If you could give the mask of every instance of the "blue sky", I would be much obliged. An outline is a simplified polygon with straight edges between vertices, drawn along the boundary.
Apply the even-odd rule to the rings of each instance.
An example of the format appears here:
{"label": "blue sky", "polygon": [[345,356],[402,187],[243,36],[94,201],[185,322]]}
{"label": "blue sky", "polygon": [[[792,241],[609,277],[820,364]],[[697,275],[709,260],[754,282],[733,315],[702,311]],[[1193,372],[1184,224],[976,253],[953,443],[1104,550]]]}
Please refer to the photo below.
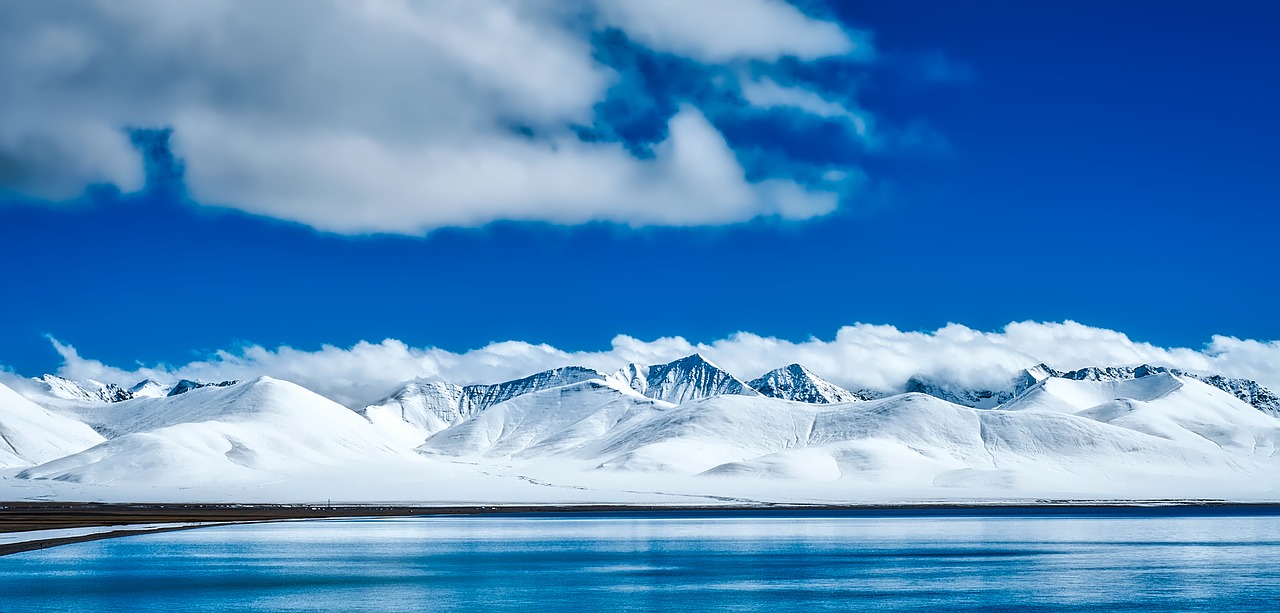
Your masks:
{"label": "blue sky", "polygon": [[[1215,6],[1084,3],[803,2],[794,21],[763,20],[796,30],[769,48],[746,47],[743,40],[675,36],[701,15],[617,14],[585,9],[569,27],[559,14],[524,33],[548,37],[568,51],[543,54],[551,82],[507,87],[544,64],[469,79],[488,67],[433,59],[440,96],[449,118],[395,97],[422,93],[383,87],[398,74],[370,75],[321,105],[312,91],[265,101],[232,87],[272,82],[270,72],[239,80],[243,62],[214,65],[176,61],[162,68],[185,79],[150,100],[123,56],[0,104],[0,117],[13,122],[0,136],[0,253],[13,275],[1,311],[0,362],[26,375],[55,370],[61,361],[44,335],[73,343],[80,352],[113,364],[179,363],[245,344],[307,348],[389,339],[459,351],[513,338],[572,351],[604,349],[616,334],[707,342],[741,331],[799,341],[860,321],[928,331],[952,322],[992,331],[1012,321],[1079,321],[1161,345],[1199,347],[1216,334],[1267,340],[1279,338],[1280,273],[1272,237],[1279,218],[1280,82],[1273,78],[1280,48],[1269,28],[1280,16],[1269,2],[1230,2]],[[554,176],[533,176],[533,186],[564,180],[564,191],[493,191],[508,175],[484,176],[444,191],[412,184],[427,141],[526,151],[548,143],[554,157],[514,157]],[[147,182],[126,180],[140,154],[93,131],[67,132],[90,120],[173,130],[171,148],[151,146]],[[338,161],[306,162],[343,125],[375,149]],[[161,26],[85,11],[75,26],[110,41],[120,23],[143,29]],[[474,106],[503,121],[473,133],[452,128]],[[377,185],[328,178],[372,158]],[[106,158],[117,188],[78,171]],[[36,160],[32,133],[63,147]],[[724,146],[746,183],[712,161]],[[596,176],[632,187],[590,191]],[[570,208],[558,203],[582,192],[594,195]],[[62,16],[14,15],[46,25]],[[264,141],[235,140],[246,125]],[[31,57],[55,52],[25,40]],[[743,195],[711,206],[726,191]],[[586,92],[566,102],[558,91]]]}

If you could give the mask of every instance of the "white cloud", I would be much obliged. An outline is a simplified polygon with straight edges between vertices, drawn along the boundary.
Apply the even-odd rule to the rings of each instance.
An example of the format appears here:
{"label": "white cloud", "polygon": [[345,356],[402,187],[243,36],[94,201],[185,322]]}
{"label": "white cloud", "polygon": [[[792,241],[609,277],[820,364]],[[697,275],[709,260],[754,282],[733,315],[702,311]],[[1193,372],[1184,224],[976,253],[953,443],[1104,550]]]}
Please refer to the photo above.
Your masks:
{"label": "white cloud", "polygon": [[[322,229],[342,232],[403,231],[412,233],[443,226],[477,226],[496,219],[548,221],[569,224],[600,220],[636,225],[695,225],[739,222],[762,214],[802,219],[833,212],[838,201],[835,193],[810,191],[788,181],[750,185],[724,139],[696,109],[687,107],[671,119],[668,139],[656,146],[653,159],[637,160],[615,143],[583,143],[567,136],[544,142],[497,136],[478,138],[467,144],[425,144],[412,150],[389,151],[369,138],[346,135],[281,135],[264,139],[260,133],[221,121],[179,120],[177,132],[214,145],[208,152],[191,145],[183,146],[191,167],[189,183],[198,193],[218,192],[220,200],[249,203],[242,207],[254,213],[297,220]],[[324,194],[323,198],[296,192],[292,187],[301,182]]]}
{"label": "white cloud", "polygon": [[828,100],[812,90],[796,87],[783,87],[768,77],[758,80],[742,82],[742,94],[747,101],[754,106],[762,108],[774,108],[783,107],[796,109],[819,117],[843,119],[848,121],[857,135],[864,139],[869,139],[869,115],[862,111],[850,109],[841,103]]}
{"label": "white cloud", "polygon": [[601,219],[634,225],[699,225],[741,222],[762,214],[804,219],[833,211],[839,194],[783,179],[751,183],[723,138],[696,108],[686,108],[672,118],[668,136],[651,160],[634,157],[619,144],[581,142],[570,126],[592,123],[596,106],[621,76],[594,59],[590,31],[604,19],[644,44],[704,61],[868,53],[870,48],[831,22],[812,19],[781,0],[678,3],[663,8],[659,2],[524,1],[294,0],[255,2],[212,0],[194,5],[158,0],[0,4],[0,77],[6,84],[0,105],[0,187],[54,199],[73,197],[88,183],[110,181],[129,191],[141,186],[141,165],[121,129],[127,126],[172,126],[177,154],[185,160],[189,190],[195,200],[347,233],[386,232],[415,234],[443,226],[474,226],[502,219],[579,223]]}
{"label": "white cloud", "polygon": [[679,337],[643,341],[624,335],[616,336],[607,350],[574,353],[543,344],[507,341],[460,353],[434,348],[414,348],[391,338],[378,343],[363,342],[349,348],[327,346],[315,351],[253,346],[184,365],[122,370],[79,355],[72,346],[54,342],[65,361],[58,374],[75,379],[92,379],[130,383],[146,378],[170,381],[180,377],[215,381],[268,375],[293,381],[352,406],[368,402],[405,380],[434,377],[461,383],[498,382],[565,365],[582,365],[609,372],[631,362],[649,364],[666,362],[698,351],[745,380],[796,361],[838,384],[851,388],[898,389],[914,374],[943,378],[974,386],[1004,385],[1019,369],[1043,362],[1059,369],[1146,363],[1254,379],[1274,390],[1280,390],[1280,343],[1215,336],[1204,348],[1164,347],[1133,341],[1120,332],[1069,322],[1058,323],[1016,322],[997,332],[981,332],[955,323],[931,332],[904,332],[892,326],[858,324],[841,328],[833,339],[796,342],[744,333],[708,343],[692,343]]}
{"label": "white cloud", "polygon": [[844,55],[856,55],[869,59],[874,53],[864,34],[847,32],[837,24],[810,18],[783,0],[602,0],[599,5],[606,21],[649,47],[710,62],[722,62],[743,58],[773,60],[785,55],[808,59]]}

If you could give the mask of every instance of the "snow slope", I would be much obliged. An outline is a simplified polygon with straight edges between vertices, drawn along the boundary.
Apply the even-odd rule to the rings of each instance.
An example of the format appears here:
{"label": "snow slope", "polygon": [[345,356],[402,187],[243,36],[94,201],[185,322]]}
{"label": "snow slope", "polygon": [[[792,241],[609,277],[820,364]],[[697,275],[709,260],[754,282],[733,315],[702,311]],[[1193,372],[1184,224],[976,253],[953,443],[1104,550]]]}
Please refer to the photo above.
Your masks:
{"label": "snow slope", "polygon": [[415,446],[423,442],[427,437],[487,408],[517,396],[588,380],[604,378],[603,374],[593,370],[579,367],[564,367],[497,384],[461,386],[442,381],[422,380],[408,383],[384,399],[359,411],[387,435],[408,446]]}
{"label": "snow slope", "polygon": [[463,399],[466,394],[465,387],[442,381],[423,380],[408,383],[386,398],[359,411],[365,417],[387,436],[406,446],[418,445],[431,434],[444,429],[470,416],[474,408],[469,404],[464,410]]}
{"label": "snow slope", "polygon": [[520,395],[603,377],[603,373],[591,369],[574,366],[569,366],[541,372],[523,378],[492,385],[467,386],[470,396],[469,401],[473,408],[470,413],[482,411],[494,405]]}
{"label": "snow slope", "polygon": [[1061,378],[1047,379],[1004,407],[1011,411],[1044,411],[1071,414],[1122,427],[1197,448],[1218,449],[1246,455],[1273,455],[1280,439],[1280,421],[1264,413],[1233,395],[1193,378],[1163,372],[1132,379],[1076,380]]}
{"label": "snow slope", "polygon": [[394,458],[408,459],[413,455],[388,443],[369,422],[344,407],[292,383],[264,377],[249,382],[223,387],[202,387],[177,396],[154,399],[139,399],[81,409],[81,418],[111,438],[104,443],[24,471],[19,477],[99,483],[128,482],[160,482],[187,486],[221,482],[254,482],[320,467]]}
{"label": "snow slope", "polygon": [[50,412],[32,402],[8,387],[0,384],[0,468],[28,466],[52,460],[81,451],[103,441],[103,437],[84,424]]}
{"label": "snow slope", "polygon": [[44,387],[47,393],[53,398],[57,398],[63,401],[90,402],[104,402],[104,399],[72,380],[63,378],[57,375],[46,375],[41,378],[32,380]]}
{"label": "snow slope", "polygon": [[498,404],[457,425],[429,438],[418,450],[423,453],[456,456],[483,456],[493,458],[541,458],[560,455],[590,458],[599,453],[597,444],[611,432],[628,428],[674,408],[673,404],[645,397],[613,380],[593,379],[581,382],[519,396]]}
{"label": "snow slope", "polygon": [[815,405],[724,396],[682,406],[618,438],[606,450],[617,455],[603,459],[602,465],[612,469],[737,475],[822,481],[846,478],[862,482],[909,484],[919,487],[1003,483],[1010,487],[1056,485],[1066,480],[1075,486],[1087,475],[1123,475],[1146,472],[1159,475],[1236,470],[1221,449],[1216,453],[1084,417],[1053,412],[984,410],[962,407],[924,394],[906,394],[882,400],[838,405]]}
{"label": "snow slope", "polygon": [[1220,375],[1208,374],[1180,373],[1180,375],[1194,378],[1206,384],[1227,392],[1265,413],[1274,417],[1280,417],[1280,397],[1258,383],[1249,379],[1233,378],[1227,378]]}

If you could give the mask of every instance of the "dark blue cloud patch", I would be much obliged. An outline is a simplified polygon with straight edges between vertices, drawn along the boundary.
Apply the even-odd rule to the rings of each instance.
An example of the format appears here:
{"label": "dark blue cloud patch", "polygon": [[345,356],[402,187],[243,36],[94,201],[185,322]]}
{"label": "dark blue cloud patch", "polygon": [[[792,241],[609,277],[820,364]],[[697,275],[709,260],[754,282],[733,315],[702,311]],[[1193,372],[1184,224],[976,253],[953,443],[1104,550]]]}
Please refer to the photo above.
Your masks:
{"label": "dark blue cloud patch", "polygon": [[142,154],[145,177],[145,189],[150,193],[175,197],[183,197],[186,191],[184,182],[185,164],[175,156],[172,148],[171,139],[174,131],[170,128],[127,128],[130,143]]}
{"label": "dark blue cloud patch", "polygon": [[745,60],[725,65],[702,64],[683,57],[654,51],[631,41],[621,31],[610,29],[595,35],[596,60],[616,71],[618,79],[604,100],[596,106],[593,126],[576,126],[580,139],[595,142],[619,142],[638,158],[651,158],[654,146],[667,138],[667,124],[683,105],[695,106],[721,132],[752,183],[776,178],[791,180],[807,187],[843,192],[849,185],[832,186],[833,170],[855,166],[867,149],[847,119],[817,116],[798,108],[784,106],[762,107],[752,105],[742,93],[743,80],[769,79],[785,87],[805,88],[836,103],[850,105],[866,67],[851,61],[819,61],[835,72],[835,78],[807,68],[809,63],[790,59],[775,64]]}
{"label": "dark blue cloud patch", "polygon": [[853,99],[857,93],[871,86],[876,71],[875,66],[854,58],[842,57],[833,57],[802,61],[792,57],[783,57],[775,64],[756,62],[751,65],[752,74],[758,77],[769,77],[779,82],[808,88],[822,94],[826,97],[840,99]]}
{"label": "dark blue cloud patch", "polygon": [[667,138],[667,122],[674,116],[683,102],[695,102],[711,93],[706,85],[715,69],[673,55],[654,52],[633,43],[619,30],[609,29],[594,36],[596,60],[618,72],[618,81],[595,108],[594,126],[578,128],[585,140],[623,143],[633,154],[643,158],[652,157],[651,146]]}

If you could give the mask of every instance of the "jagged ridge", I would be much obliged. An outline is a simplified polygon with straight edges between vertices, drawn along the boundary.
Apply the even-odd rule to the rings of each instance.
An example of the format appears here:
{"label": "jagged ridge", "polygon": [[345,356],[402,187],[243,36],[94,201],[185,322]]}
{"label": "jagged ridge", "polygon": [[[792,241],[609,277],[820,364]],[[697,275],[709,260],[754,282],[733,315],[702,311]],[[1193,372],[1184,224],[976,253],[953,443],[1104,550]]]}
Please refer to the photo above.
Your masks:
{"label": "jagged ridge", "polygon": [[820,377],[799,364],[792,364],[785,367],[773,370],[756,379],[748,382],[749,386],[767,397],[818,404],[829,404],[871,400],[875,398],[868,394],[860,394],[847,390]]}
{"label": "jagged ridge", "polygon": [[[592,379],[609,379],[620,383],[645,396],[678,404],[717,395],[760,395],[812,403],[837,403],[882,398],[892,393],[879,390],[848,390],[819,377],[798,363],[780,368],[745,383],[697,353],[665,364],[649,365],[630,364],[610,376],[585,367],[568,366],[497,384],[459,385],[441,382],[411,382],[360,412],[368,416],[374,406],[398,413],[397,418],[433,432],[501,402],[523,394]],[[1008,384],[989,389],[972,388],[949,381],[917,376],[911,377],[900,391],[922,393],[964,406],[988,409],[1004,405],[1048,377],[1087,381],[1131,380],[1165,372],[1195,379],[1229,393],[1265,413],[1280,417],[1280,397],[1253,380],[1146,365],[1130,367],[1089,367],[1063,372],[1042,363],[1020,372]],[[201,387],[234,385],[236,381],[209,383],[184,379],[169,387],[148,379],[126,388],[118,384],[87,380],[79,382],[49,374],[35,380],[53,397],[78,402],[111,403],[140,398],[179,395]]]}
{"label": "jagged ridge", "polygon": [[665,364],[646,366],[631,364],[613,376],[638,392],[648,397],[678,404],[693,400],[722,395],[759,395],[757,391],[728,372],[708,360],[698,352],[689,356]]}

